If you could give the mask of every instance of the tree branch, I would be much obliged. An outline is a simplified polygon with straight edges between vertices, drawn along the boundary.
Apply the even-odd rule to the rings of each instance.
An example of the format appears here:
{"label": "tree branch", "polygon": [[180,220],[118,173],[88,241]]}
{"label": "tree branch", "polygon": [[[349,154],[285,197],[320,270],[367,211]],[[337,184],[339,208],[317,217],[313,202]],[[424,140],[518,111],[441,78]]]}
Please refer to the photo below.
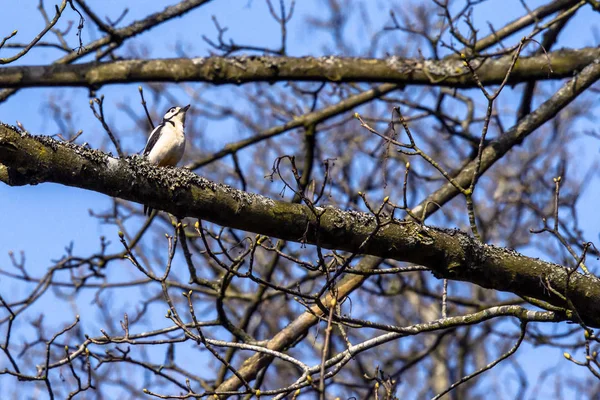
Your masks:
{"label": "tree branch", "polygon": [[[10,185],[20,185],[52,182],[86,189],[164,209],[177,216],[190,216],[234,228],[292,241],[318,244],[322,247],[366,254],[424,265],[430,268],[436,277],[471,282],[484,287],[539,299],[559,307],[567,307],[563,294],[568,293],[569,299],[585,323],[600,328],[600,282],[592,276],[569,272],[565,267],[525,256],[514,251],[483,244],[460,231],[440,229],[407,222],[391,221],[385,226],[380,226],[373,215],[328,207],[315,209],[320,213],[319,222],[310,207],[276,200],[242,191],[204,179],[185,169],[153,167],[137,156],[119,161],[102,152],[40,136],[22,135],[9,125],[0,125],[0,180]],[[551,284],[552,292],[545,286]]]}
{"label": "tree branch", "polygon": [[[63,0],[60,6],[55,6],[55,10],[56,12],[55,16],[39,34],[27,45],[23,49],[23,50],[13,56],[5,58],[0,58],[0,65],[8,64],[17,60],[22,57],[30,51],[42,38],[59,20],[67,4],[67,0]],[[14,36],[14,35],[18,31],[14,31],[10,37]],[[2,46],[6,40],[6,38],[2,42]]]}
{"label": "tree branch", "polygon": [[[17,66],[0,69],[0,87],[15,88],[50,86],[80,86],[97,88],[105,84],[147,82],[209,82],[213,84],[239,84],[251,82],[306,81],[348,82],[388,82],[392,83],[458,87],[477,87],[472,74],[463,64],[463,60],[450,57],[441,61],[397,58],[375,59],[332,57],[300,57],[241,56],[237,57],[218,57],[115,61],[102,63],[60,64],[45,66]],[[565,49],[549,53],[520,58],[509,77],[507,84],[569,77],[600,57],[600,48],[584,48],[576,50]],[[492,59],[476,59],[470,62],[477,67],[477,74],[482,84],[487,85],[501,84],[511,63],[512,55]]]}
{"label": "tree branch", "polygon": [[[99,50],[106,46],[102,53],[110,52],[116,49],[127,39],[138,35],[174,18],[179,17],[198,7],[208,3],[213,0],[184,0],[174,5],[168,6],[162,11],[151,14],[144,18],[133,22],[129,25],[122,28],[116,29],[110,34],[85,45],[77,51],[73,51],[53,62],[53,65],[69,64],[89,54]],[[0,88],[4,87],[8,89],[0,91],[0,102],[4,101],[16,92],[21,87],[17,86],[13,89],[0,83]]]}

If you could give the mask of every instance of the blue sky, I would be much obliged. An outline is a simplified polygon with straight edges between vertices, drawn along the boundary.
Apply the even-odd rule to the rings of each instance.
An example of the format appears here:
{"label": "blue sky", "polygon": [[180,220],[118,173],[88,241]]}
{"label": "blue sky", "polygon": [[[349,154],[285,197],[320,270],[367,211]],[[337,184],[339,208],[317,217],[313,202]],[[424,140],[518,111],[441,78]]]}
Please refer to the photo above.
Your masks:
{"label": "blue sky", "polygon": [[[100,234],[113,241],[113,250],[118,242],[115,226],[99,224],[97,220],[89,215],[89,209],[99,210],[111,205],[110,199],[101,194],[53,184],[19,187],[10,187],[0,184],[0,268],[11,269],[7,251],[25,251],[29,272],[40,277],[52,260],[61,256],[65,246],[74,241],[76,254],[85,255],[97,250]],[[207,46],[200,36],[216,37],[210,16],[216,15],[222,25],[229,27],[228,36],[247,44],[259,44],[275,47],[279,45],[279,28],[270,18],[264,1],[246,0],[235,2],[215,0],[210,4],[133,39],[132,43],[147,46],[152,57],[177,57],[177,42],[189,44],[185,48],[190,55],[207,55]],[[0,106],[0,121],[11,124],[20,121],[31,133],[52,134],[59,132],[59,128],[49,116],[44,103],[52,96],[72,109],[74,125],[85,132],[81,139],[97,147],[106,142],[105,134],[89,109],[87,89],[77,88],[23,89]],[[112,126],[130,133],[128,140],[130,151],[139,150],[143,144],[147,132],[140,132],[118,109],[118,102],[126,101],[140,114],[137,84],[108,86],[99,92],[107,97],[106,108]],[[43,26],[35,1],[20,1],[3,8],[0,17],[0,36],[3,37],[15,29],[20,30],[14,41],[24,42],[35,36]],[[302,16],[315,11],[319,4],[317,0],[301,0],[296,2],[296,15],[289,28],[290,55],[323,55],[332,43],[320,40],[316,45],[312,39],[313,32],[302,31]],[[491,0],[475,8],[475,20],[481,23],[481,35],[488,31],[485,21],[498,23],[524,13],[519,0]],[[590,215],[596,218],[582,218],[582,227],[591,240],[598,240],[597,198],[600,194],[596,176],[593,183],[586,191],[579,204],[581,215]],[[528,375],[534,377],[549,364],[567,364],[560,356],[561,352],[554,349],[547,352],[533,351],[528,345],[520,354]],[[588,24],[571,24],[561,35],[561,42],[574,47],[595,45],[592,26],[598,27],[598,19]],[[130,11],[121,26],[145,16],[150,12],[161,10],[174,1],[128,0],[127,5]],[[40,65],[50,63],[59,53],[49,49],[34,50],[13,65]],[[598,141],[587,139],[571,145],[583,154],[581,169],[585,171],[586,163],[598,157]],[[206,133],[221,132],[210,139],[217,143],[232,140],[236,134],[216,122],[208,121],[203,125]],[[388,23],[388,1],[375,0],[382,13],[372,13],[371,33]],[[355,34],[359,56],[361,47],[360,42],[370,35],[358,20],[348,25],[348,35]],[[115,19],[120,13],[123,1],[108,0],[103,2],[103,12]],[[73,317],[60,310],[45,309],[48,318],[57,321],[71,321]],[[87,21],[83,34],[84,43],[99,37],[97,33],[90,29],[91,21]],[[594,129],[596,121],[581,121],[573,129]],[[10,299],[18,288],[6,288],[0,283],[1,293]],[[229,87],[225,86],[210,90],[216,96],[227,95]],[[67,8],[62,25],[68,20],[75,20],[75,15]],[[77,42],[73,32],[67,37],[74,48]],[[536,1],[527,3],[532,9],[546,2]],[[82,316],[88,323],[93,324],[94,315]],[[52,10],[51,5],[60,1],[45,1],[47,10]],[[190,98],[181,94],[181,104],[187,104]],[[89,1],[90,6],[99,10],[98,2]],[[0,383],[10,385],[15,383],[0,378]],[[84,294],[79,301],[89,301],[90,297]],[[0,56],[5,56],[10,51],[0,49]],[[157,107],[164,110],[171,105],[161,104]],[[0,370],[6,361],[0,355]]]}

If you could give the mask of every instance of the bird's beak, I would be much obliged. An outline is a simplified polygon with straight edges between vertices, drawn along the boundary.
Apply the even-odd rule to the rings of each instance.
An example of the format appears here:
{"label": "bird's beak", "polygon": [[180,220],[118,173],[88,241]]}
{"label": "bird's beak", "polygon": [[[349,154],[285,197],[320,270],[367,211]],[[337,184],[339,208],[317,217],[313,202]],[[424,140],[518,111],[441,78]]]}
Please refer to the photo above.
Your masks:
{"label": "bird's beak", "polygon": [[190,107],[190,104],[186,105],[188,106],[183,107],[182,111],[187,112]]}

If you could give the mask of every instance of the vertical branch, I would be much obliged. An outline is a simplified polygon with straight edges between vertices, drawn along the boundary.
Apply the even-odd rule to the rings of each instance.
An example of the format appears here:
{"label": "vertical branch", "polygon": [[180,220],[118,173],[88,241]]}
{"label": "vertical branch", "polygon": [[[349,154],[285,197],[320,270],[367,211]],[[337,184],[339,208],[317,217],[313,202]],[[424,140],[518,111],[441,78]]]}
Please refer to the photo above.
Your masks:
{"label": "vertical branch", "polygon": [[[104,97],[103,95],[99,98],[95,98],[89,101],[90,107],[93,112],[94,116],[100,121],[103,127],[107,133],[110,139],[114,145],[120,159],[121,158],[125,158],[124,154],[121,149],[120,143],[117,137],[115,136],[105,120],[103,105]],[[94,103],[98,104],[98,112],[96,109]]]}
{"label": "vertical branch", "polygon": [[325,400],[325,364],[329,351],[330,340],[331,340],[332,323],[334,312],[337,300],[336,299],[336,294],[334,293],[329,306],[329,314],[327,320],[327,324],[322,352],[320,368],[320,375],[319,390],[320,400]]}
{"label": "vertical branch", "polygon": [[138,88],[141,98],[141,103],[145,112],[147,119],[152,131],[155,127],[147,107],[147,104],[145,100],[142,86],[139,86]]}
{"label": "vertical branch", "polygon": [[514,52],[511,62],[502,82],[496,91],[492,95],[487,91],[481,82],[475,70],[464,53],[461,53],[461,57],[465,66],[469,69],[478,86],[488,101],[484,122],[477,153],[475,168],[471,180],[470,186],[463,191],[466,201],[468,215],[471,228],[473,234],[479,241],[483,241],[479,232],[477,226],[473,196],[475,185],[481,173],[482,161],[483,152],[486,146],[486,138],[491,120],[493,109],[493,104],[507,83],[510,76],[517,62],[523,47],[530,39],[522,38],[517,48]]}

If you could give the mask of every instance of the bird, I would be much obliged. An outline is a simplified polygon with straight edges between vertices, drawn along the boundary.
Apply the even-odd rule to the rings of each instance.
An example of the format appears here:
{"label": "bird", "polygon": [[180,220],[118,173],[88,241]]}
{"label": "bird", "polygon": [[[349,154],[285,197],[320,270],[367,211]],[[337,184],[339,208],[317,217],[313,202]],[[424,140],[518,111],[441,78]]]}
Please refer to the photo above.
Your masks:
{"label": "bird", "polygon": [[[186,140],[184,132],[185,126],[185,116],[190,107],[189,103],[186,107],[175,106],[170,108],[164,116],[161,123],[152,130],[145,147],[143,151],[143,155],[149,162],[158,166],[176,166],[183,156],[185,148]],[[144,215],[151,215],[152,209],[146,205],[144,207]]]}

